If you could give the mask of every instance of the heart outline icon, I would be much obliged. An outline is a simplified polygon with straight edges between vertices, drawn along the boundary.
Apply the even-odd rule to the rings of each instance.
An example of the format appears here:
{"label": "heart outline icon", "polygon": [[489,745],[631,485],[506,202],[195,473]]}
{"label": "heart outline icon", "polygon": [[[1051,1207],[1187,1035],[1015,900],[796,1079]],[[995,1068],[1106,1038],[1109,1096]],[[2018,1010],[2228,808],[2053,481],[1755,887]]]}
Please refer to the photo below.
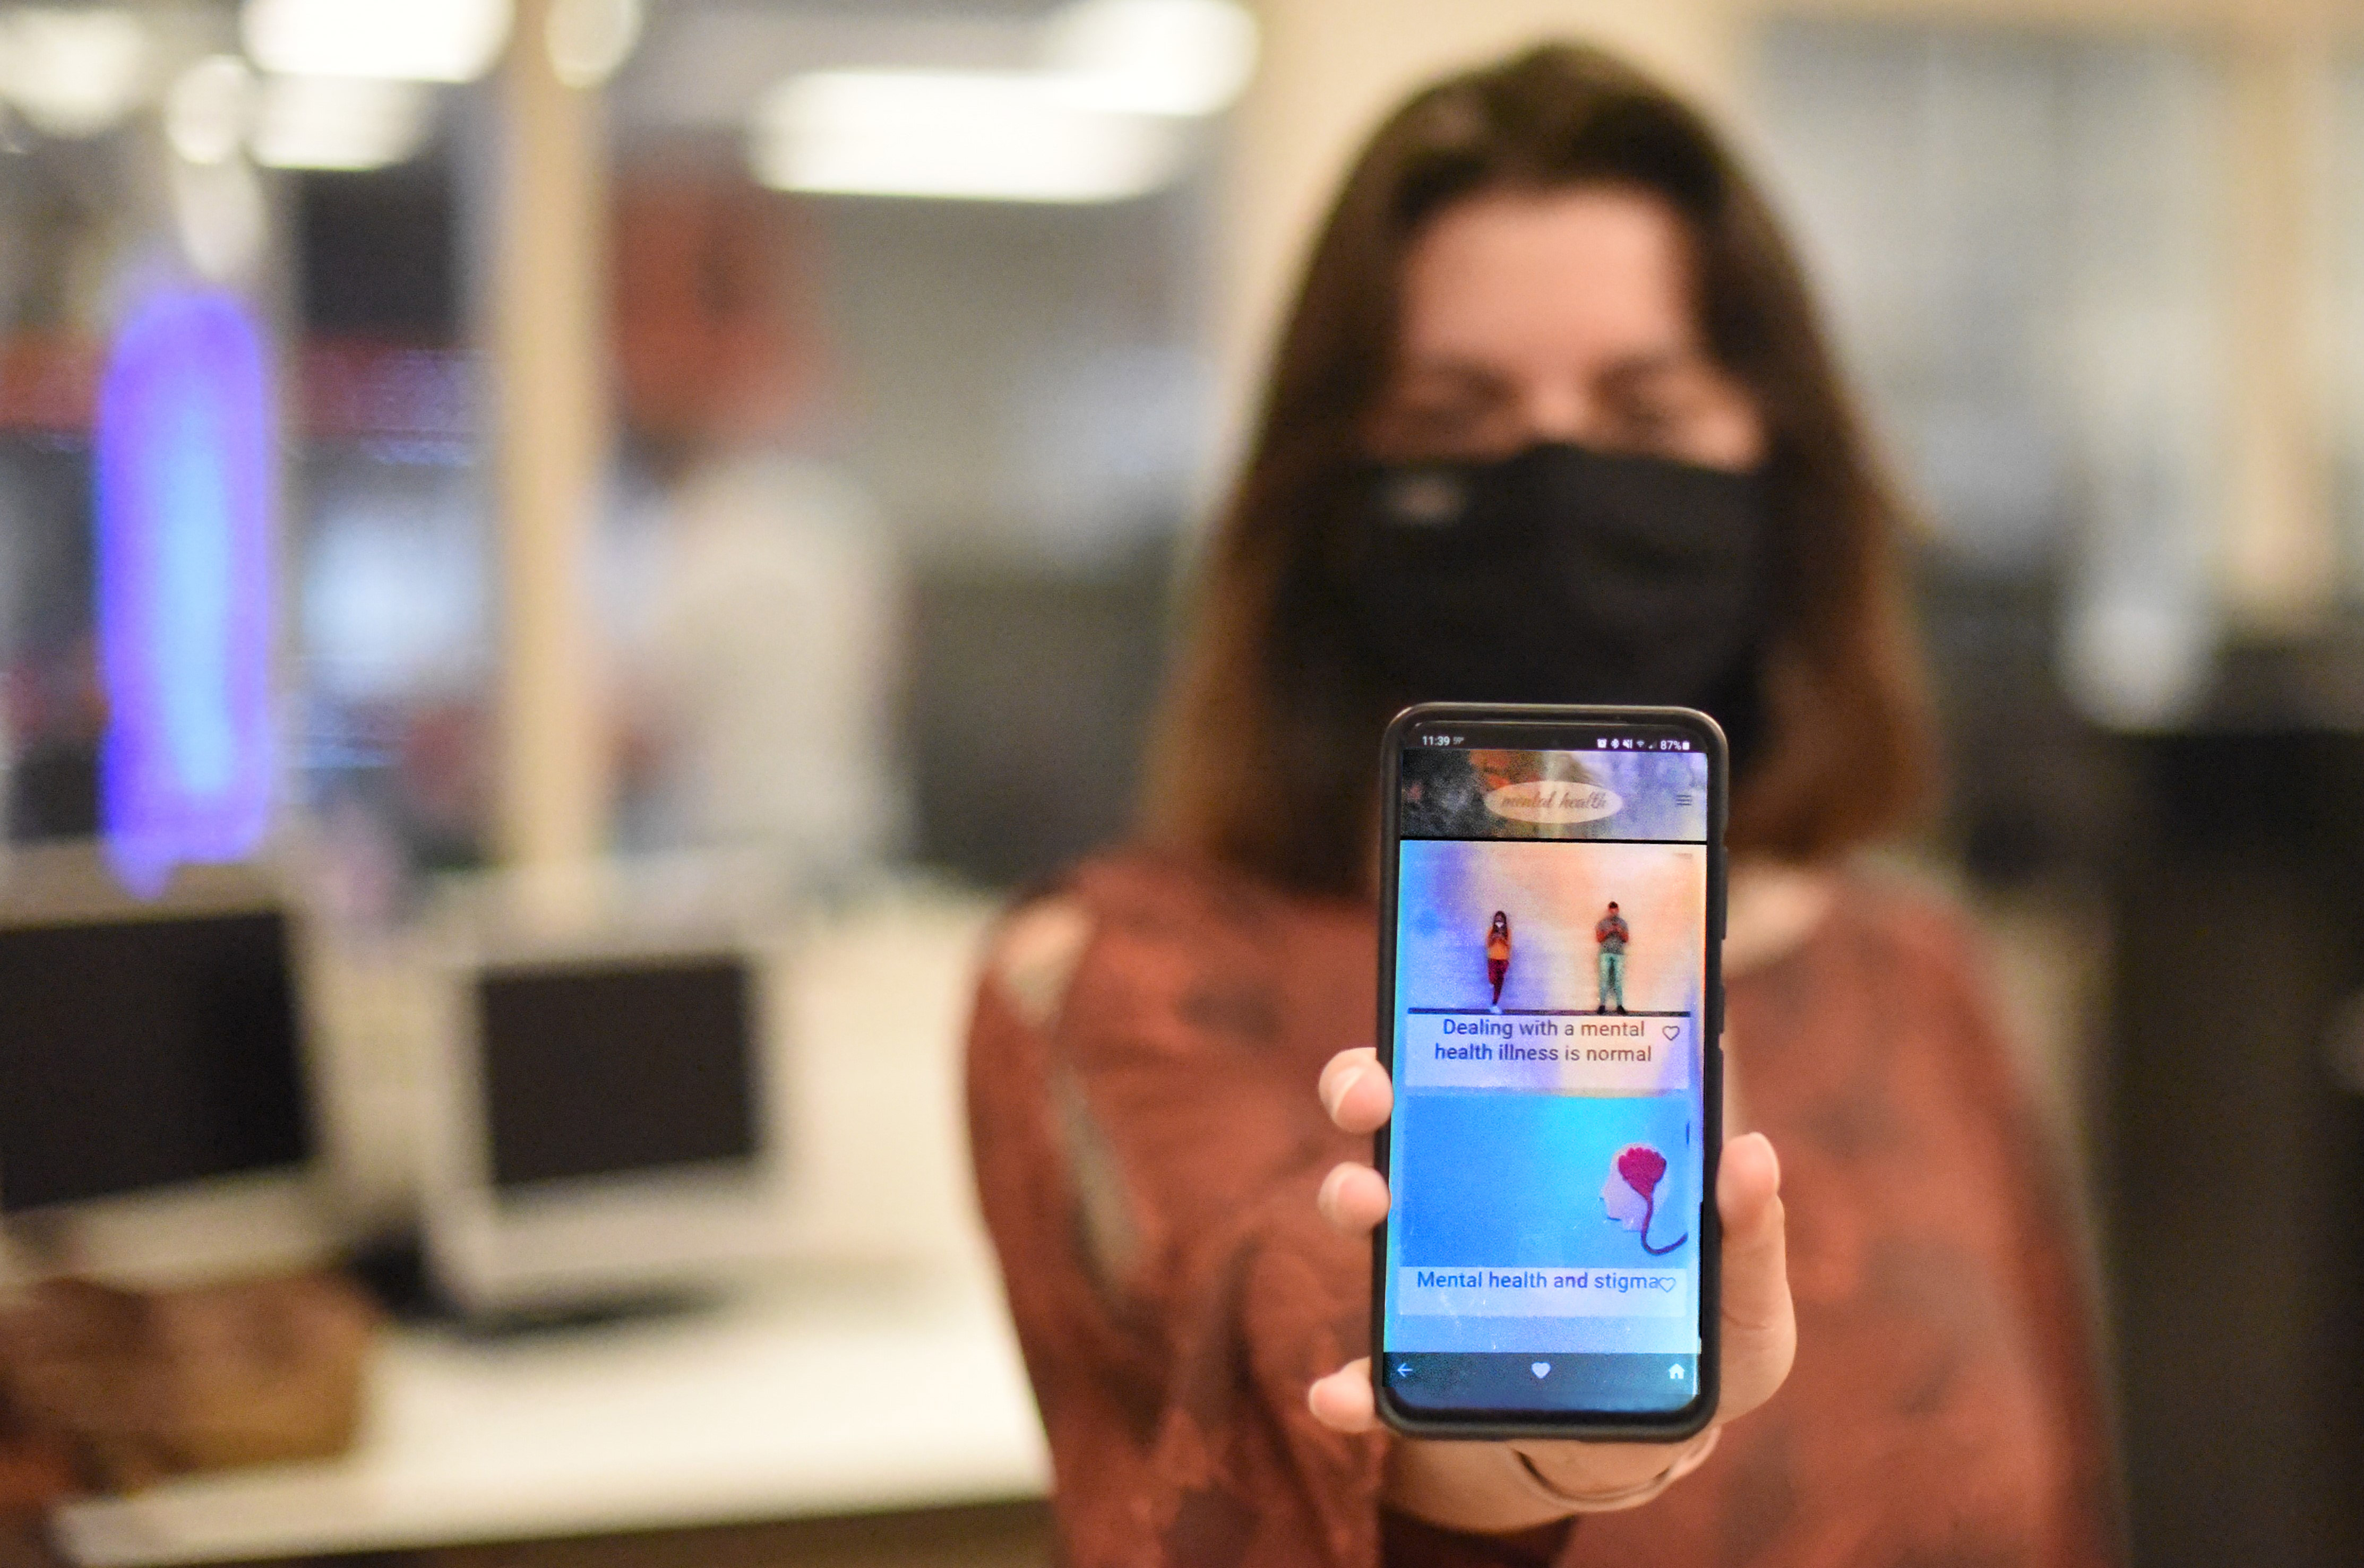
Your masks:
{"label": "heart outline icon", "polygon": [[1664,1038],[1669,1040],[1676,1039],[1680,1031],[1679,1024],[1669,1023],[1662,1026],[1662,1031]]}
{"label": "heart outline icon", "polygon": [[1545,1376],[1551,1369],[1548,1362],[1538,1361],[1531,1363],[1531,1370],[1535,1377],[1539,1380]]}

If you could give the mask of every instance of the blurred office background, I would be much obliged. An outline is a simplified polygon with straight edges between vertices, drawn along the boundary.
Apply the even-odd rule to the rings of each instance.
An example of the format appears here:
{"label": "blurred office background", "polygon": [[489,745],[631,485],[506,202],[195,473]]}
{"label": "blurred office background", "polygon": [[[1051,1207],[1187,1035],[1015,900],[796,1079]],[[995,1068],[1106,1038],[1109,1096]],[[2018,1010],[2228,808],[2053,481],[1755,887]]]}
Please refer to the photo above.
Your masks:
{"label": "blurred office background", "polygon": [[[1556,30],[1619,45],[1706,98],[1769,171],[1889,450],[1925,510],[1912,561],[1953,773],[1946,809],[1912,857],[1989,919],[2013,1023],[2097,1245],[2135,1546],[2143,1563],[2356,1562],[2364,1531],[2364,24],[2311,0],[1554,0],[1457,7],[1409,0],[252,0],[0,9],[0,771],[17,846],[87,841],[108,816],[99,742],[123,700],[102,681],[108,395],[143,310],[223,301],[261,350],[269,460],[254,575],[206,590],[273,611],[264,825],[240,850],[292,867],[322,932],[336,1187],[365,1229],[398,1228],[418,1177],[400,1128],[418,1074],[403,973],[452,875],[705,860],[745,870],[804,954],[808,1033],[898,1014],[886,1076],[816,1089],[845,1117],[831,1191],[869,1184],[862,1149],[925,1145],[914,1249],[972,1250],[952,1087],[966,962],[997,897],[1124,831],[1178,574],[1219,496],[1297,252],[1352,144],[1394,95],[1435,71]],[[779,1512],[909,1514],[898,1545],[835,1522],[797,1539],[817,1562],[1037,1550],[1039,1455],[786,1493]],[[303,1552],[748,1525],[753,1503],[501,1519],[454,1507],[374,1539],[284,1538]],[[267,1502],[191,1493],[183,1514],[84,1520],[93,1560],[164,1561],[217,1509]],[[1028,85],[1054,71],[1099,84],[1080,106]],[[743,1533],[696,1550],[761,1555]]]}

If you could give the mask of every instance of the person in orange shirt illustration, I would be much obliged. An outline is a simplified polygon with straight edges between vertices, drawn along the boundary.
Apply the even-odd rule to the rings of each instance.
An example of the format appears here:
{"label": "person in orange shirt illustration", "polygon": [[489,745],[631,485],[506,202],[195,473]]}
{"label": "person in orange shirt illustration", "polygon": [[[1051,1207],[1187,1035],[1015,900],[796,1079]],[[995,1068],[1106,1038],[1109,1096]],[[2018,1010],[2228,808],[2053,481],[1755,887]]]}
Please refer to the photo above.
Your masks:
{"label": "person in orange shirt illustration", "polygon": [[1487,974],[1492,989],[1491,1006],[1499,1012],[1502,988],[1507,975],[1512,951],[1511,929],[1506,912],[1499,910],[1494,913],[1486,939]]}

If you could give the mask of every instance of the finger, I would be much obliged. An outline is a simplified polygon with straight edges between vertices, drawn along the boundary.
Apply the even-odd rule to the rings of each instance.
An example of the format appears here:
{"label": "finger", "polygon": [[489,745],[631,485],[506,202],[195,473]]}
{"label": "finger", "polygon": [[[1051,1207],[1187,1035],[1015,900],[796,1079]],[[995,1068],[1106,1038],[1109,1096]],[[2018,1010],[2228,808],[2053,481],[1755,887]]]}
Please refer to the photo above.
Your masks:
{"label": "finger", "polygon": [[1623,1443],[1568,1441],[1519,1441],[1512,1445],[1552,1486],[1564,1493],[1578,1496],[1613,1494],[1646,1485],[1668,1470],[1670,1463],[1682,1464],[1695,1449],[1713,1440],[1711,1436],[1691,1439],[1679,1450],[1664,1443]]}
{"label": "finger", "polygon": [[1351,1434],[1370,1431],[1377,1424],[1368,1358],[1359,1358],[1311,1385],[1308,1397],[1309,1408],[1317,1420],[1333,1430]]}
{"label": "finger", "polygon": [[1779,1194],[1780,1166],[1771,1144],[1762,1134],[1751,1133],[1727,1142],[1723,1152],[1718,1179],[1718,1208],[1723,1226],[1723,1386],[1720,1414],[1725,1419],[1744,1413],[1768,1399],[1788,1373],[1795,1354],[1796,1332],[1793,1306],[1786,1273],[1785,1213]]}
{"label": "finger", "polygon": [[1388,1076],[1377,1062],[1376,1051],[1366,1046],[1339,1052],[1324,1066],[1318,1087],[1321,1102],[1335,1125],[1349,1133],[1369,1133],[1386,1122],[1392,1111],[1392,1090]]}
{"label": "finger", "polygon": [[1317,1198],[1317,1206],[1325,1219],[1340,1232],[1352,1236],[1367,1233],[1388,1212],[1389,1195],[1386,1181],[1370,1166],[1347,1161],[1337,1165],[1325,1177]]}

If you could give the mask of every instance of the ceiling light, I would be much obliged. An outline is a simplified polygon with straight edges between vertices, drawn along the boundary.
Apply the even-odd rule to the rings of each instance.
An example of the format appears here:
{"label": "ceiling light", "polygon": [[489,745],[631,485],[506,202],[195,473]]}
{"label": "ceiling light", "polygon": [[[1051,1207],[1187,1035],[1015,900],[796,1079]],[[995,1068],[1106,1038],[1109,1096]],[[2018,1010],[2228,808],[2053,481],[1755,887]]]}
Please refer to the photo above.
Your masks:
{"label": "ceiling light", "polygon": [[342,77],[456,83],[474,80],[492,67],[507,38],[512,21],[512,0],[244,0],[240,28],[248,55],[263,70],[294,77]]}
{"label": "ceiling light", "polygon": [[553,72],[564,85],[579,89],[596,88],[608,79],[630,55],[640,38],[643,18],[641,0],[554,0],[547,19],[545,42]]}
{"label": "ceiling light", "polygon": [[242,58],[226,54],[207,57],[188,67],[174,82],[165,98],[163,118],[167,139],[180,157],[189,163],[204,166],[217,165],[231,158],[243,144],[252,112],[253,75]]}
{"label": "ceiling light", "polygon": [[775,188],[808,192],[964,199],[1078,203],[1114,201],[1153,190],[1173,176],[1185,149],[1178,127],[1169,121],[1077,103],[1049,72],[1029,72],[841,71],[795,76],[771,89],[754,111],[748,155],[756,177]]}
{"label": "ceiling light", "polygon": [[1043,65],[1065,79],[1062,89],[1096,106],[1143,114],[1193,117],[1213,114],[1233,101],[1253,72],[1259,44],[1254,17],[1232,0],[1079,0],[1053,16],[1043,35]]}
{"label": "ceiling light", "polygon": [[139,102],[148,73],[149,39],[139,21],[124,10],[26,8],[0,17],[0,87],[34,128],[50,136],[74,139],[99,135],[119,123]]}
{"label": "ceiling light", "polygon": [[855,69],[810,72],[779,83],[760,101],[750,121],[748,157],[758,178],[780,189],[848,194],[1071,203],[1112,201],[1143,194],[1175,179],[1189,148],[1189,122],[1218,112],[1234,100],[1253,72],[1257,52],[1256,21],[1236,0],[1077,0],[1052,16],[1031,39],[1032,69]]}
{"label": "ceiling light", "polygon": [[369,170],[404,161],[420,150],[430,128],[431,89],[411,82],[306,76],[265,78],[251,147],[254,161],[269,167],[339,171]]}

